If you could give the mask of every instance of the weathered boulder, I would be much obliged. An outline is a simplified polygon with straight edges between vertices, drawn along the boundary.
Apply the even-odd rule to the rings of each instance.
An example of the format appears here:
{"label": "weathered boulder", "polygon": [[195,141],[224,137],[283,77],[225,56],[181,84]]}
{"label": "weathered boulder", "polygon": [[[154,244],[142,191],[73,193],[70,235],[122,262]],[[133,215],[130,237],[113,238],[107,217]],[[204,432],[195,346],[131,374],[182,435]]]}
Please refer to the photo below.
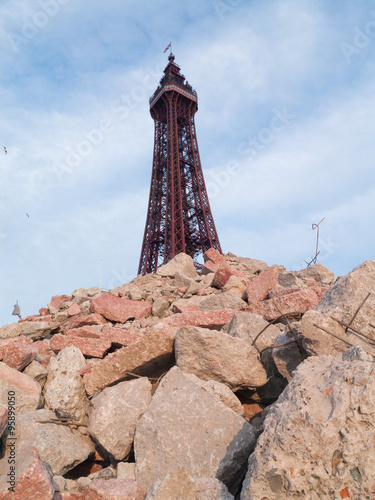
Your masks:
{"label": "weathered boulder", "polygon": [[152,307],[150,303],[146,301],[138,301],[114,296],[110,294],[104,294],[91,301],[90,310],[95,313],[100,314],[105,318],[114,322],[125,323],[130,318],[139,319],[150,315]]}
{"label": "weathered boulder", "polygon": [[56,329],[58,325],[54,322],[40,321],[30,321],[26,322],[22,322],[6,325],[0,327],[0,339],[5,339],[17,337],[22,335],[30,338],[34,340],[43,339],[50,333]]}
{"label": "weathered boulder", "polygon": [[186,377],[178,367],[173,367],[162,380],[149,405],[137,425],[134,443],[136,463],[135,473],[137,480],[147,491],[157,479],[162,479],[167,473],[184,467],[192,477],[215,477],[220,480],[230,489],[236,490],[243,477],[243,468],[246,467],[247,458],[255,443],[255,434],[252,426],[241,417],[220,402],[201,387]]}
{"label": "weathered boulder", "polygon": [[275,346],[280,346],[270,350],[272,357],[279,372],[286,380],[290,381],[294,371],[301,362],[307,358],[307,353],[304,347],[303,339],[297,340],[301,338],[299,332],[286,330],[278,336],[274,343]]}
{"label": "weathered boulder", "polygon": [[169,300],[163,297],[158,297],[154,302],[152,306],[152,314],[157,317],[161,318],[165,317],[169,315],[168,311],[170,305]]}
{"label": "weathered boulder", "polygon": [[45,402],[46,407],[52,410],[57,410],[69,414],[74,419],[81,421],[87,413],[88,407],[88,400],[86,395],[82,377],[80,375],[80,371],[86,364],[83,355],[77,347],[71,346],[64,349],[54,358],[52,358],[47,368],[48,375],[44,390]]}
{"label": "weathered boulder", "polygon": [[375,260],[368,260],[358,266],[345,276],[338,279],[334,285],[323,295],[322,299],[315,310],[321,313],[329,315],[340,321],[344,322],[347,325],[351,323],[351,327],[375,340]]}
{"label": "weathered boulder", "polygon": [[0,474],[0,500],[35,499],[52,500],[54,494],[54,490],[52,482],[52,477],[39,456],[36,450],[19,449],[15,455],[3,458],[0,462],[0,468],[4,473]]}
{"label": "weathered boulder", "polygon": [[173,364],[174,360],[173,348],[175,333],[167,329],[166,331],[155,331],[147,333],[138,340],[127,347],[122,348],[115,352],[108,355],[89,369],[84,375],[84,380],[86,392],[91,395],[118,381],[124,380],[132,377],[130,372],[140,375],[158,376],[169,369]]}
{"label": "weathered boulder", "polygon": [[305,313],[301,322],[301,333],[303,337],[303,347],[308,355],[319,355],[343,353],[352,345],[360,344],[366,352],[375,357],[375,339],[371,344],[371,340],[355,334],[351,329],[346,330],[342,325],[327,313],[321,313],[316,310],[312,310]]}
{"label": "weathered boulder", "polygon": [[216,380],[227,385],[233,390],[243,388],[258,387],[264,385],[267,381],[266,371],[260,361],[257,350],[246,340],[234,338],[223,332],[195,327],[181,327],[177,332],[175,342],[176,365],[186,373],[192,373],[203,380]]}
{"label": "weathered boulder", "polygon": [[90,416],[88,429],[91,436],[116,460],[122,460],[128,457],[133,442],[135,429],[137,423],[147,407],[151,399],[151,384],[147,378],[140,378],[135,380],[122,382],[113,387],[109,387],[105,389],[92,399],[93,409]]}
{"label": "weathered boulder", "polygon": [[179,253],[181,254],[176,255],[173,259],[166,264],[159,267],[155,273],[159,276],[172,277],[174,278],[177,273],[184,274],[190,277],[195,278],[197,275],[193,259],[188,255],[184,253]]}
{"label": "weathered boulder", "polygon": [[225,291],[231,291],[232,293],[236,293],[238,296],[243,297],[248,283],[248,280],[246,280],[237,276],[230,276],[230,277],[223,287],[224,292]]}
{"label": "weathered boulder", "polygon": [[186,469],[182,468],[176,471],[170,472],[161,480],[157,480],[145,496],[145,500],[163,500],[175,498],[179,498],[185,500],[233,500],[234,497],[230,494],[227,488],[222,482],[215,478],[192,478]]}
{"label": "weathered boulder", "polygon": [[315,283],[319,283],[321,286],[328,287],[334,284],[335,277],[334,273],[321,264],[317,263],[302,270],[295,272],[298,278],[302,280],[305,284],[309,285]]}
{"label": "weathered boulder", "polygon": [[237,338],[248,340],[252,343],[255,340],[259,333],[263,331],[256,340],[255,344],[260,351],[266,347],[273,345],[276,339],[280,334],[280,330],[276,325],[271,325],[259,315],[245,312],[240,314],[235,314],[229,324],[227,330],[228,335]]}
{"label": "weathered boulder", "polygon": [[41,402],[41,386],[28,376],[9,366],[3,363],[0,363],[0,404],[6,406],[8,405],[8,395],[14,396],[15,406],[15,411],[16,415],[29,412],[37,409]]}
{"label": "weathered boulder", "polygon": [[286,498],[309,498],[313,499],[330,498],[372,498],[375,478],[375,453],[373,443],[375,424],[375,389],[374,364],[360,346],[354,346],[342,355],[310,357],[297,368],[291,381],[277,402],[269,412],[264,424],[264,429],[250,458],[248,472],[242,488],[241,500],[267,498],[271,500]]}
{"label": "weathered boulder", "polygon": [[34,446],[37,450],[40,458],[50,466],[54,475],[63,475],[68,471],[88,458],[88,456],[94,452],[94,446],[90,439],[84,436],[78,431],[65,426],[49,422],[57,418],[51,410],[42,409],[42,410],[33,411],[17,416],[15,431],[15,436],[17,440],[17,448],[31,451]]}
{"label": "weathered boulder", "polygon": [[183,373],[186,377],[202,387],[225,405],[230,408],[234,411],[241,416],[244,416],[244,409],[240,401],[227,385],[224,384],[215,380],[202,380],[193,374],[187,373]]}
{"label": "weathered boulder", "polygon": [[284,288],[301,288],[305,286],[305,282],[298,278],[294,272],[283,272],[278,274],[277,285]]}
{"label": "weathered boulder", "polygon": [[136,481],[129,479],[94,479],[85,491],[85,496],[83,497],[87,500],[143,500],[145,496],[146,492]]}

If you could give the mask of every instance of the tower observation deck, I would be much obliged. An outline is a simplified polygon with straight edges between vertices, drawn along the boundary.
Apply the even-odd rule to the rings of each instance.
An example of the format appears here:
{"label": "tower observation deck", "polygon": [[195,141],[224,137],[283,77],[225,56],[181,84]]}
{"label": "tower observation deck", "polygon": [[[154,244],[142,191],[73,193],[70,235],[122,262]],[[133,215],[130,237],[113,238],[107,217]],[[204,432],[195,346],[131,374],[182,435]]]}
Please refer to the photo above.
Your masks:
{"label": "tower observation deck", "polygon": [[169,62],[164,70],[164,74],[157,89],[150,99],[150,112],[155,124],[152,174],[147,216],[138,273],[142,274],[153,273],[161,265],[167,262],[179,253],[184,252],[196,260],[198,256],[213,246],[221,252],[221,248],[210,208],[199,155],[194,116],[198,108],[197,93],[180,72],[180,67],[176,64],[174,55],[171,53],[168,58]]}

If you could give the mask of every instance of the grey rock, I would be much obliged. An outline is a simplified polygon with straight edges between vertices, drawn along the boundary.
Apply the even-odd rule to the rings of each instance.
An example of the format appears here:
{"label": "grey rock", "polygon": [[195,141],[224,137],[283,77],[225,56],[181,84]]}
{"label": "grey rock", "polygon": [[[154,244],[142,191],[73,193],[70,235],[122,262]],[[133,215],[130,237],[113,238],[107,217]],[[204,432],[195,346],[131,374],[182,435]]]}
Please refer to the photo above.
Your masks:
{"label": "grey rock", "polygon": [[147,378],[140,378],[135,380],[122,382],[112,387],[108,387],[92,399],[93,410],[90,416],[88,430],[92,437],[116,460],[122,460],[128,457],[133,442],[136,425],[138,421],[146,409],[151,399],[151,384]]}
{"label": "grey rock", "polygon": [[169,300],[163,297],[158,297],[154,302],[152,308],[152,315],[161,318],[168,316],[169,304],[170,306]]}
{"label": "grey rock", "polygon": [[330,286],[334,283],[335,277],[334,273],[321,264],[317,263],[310,266],[300,271],[296,272],[296,275],[306,284],[318,283],[323,286]]}
{"label": "grey rock", "polygon": [[161,480],[156,481],[146,495],[145,500],[157,500],[176,499],[178,498],[186,500],[233,500],[234,497],[230,494],[227,488],[222,482],[215,478],[192,478],[186,469],[182,468],[176,471],[170,472]]}
{"label": "grey rock", "polygon": [[[375,329],[369,325],[374,324],[375,312],[375,260],[368,260],[358,266],[345,276],[337,280],[335,284],[324,293],[320,302],[315,310],[321,313],[329,315],[348,324],[349,324],[358,308],[360,308],[351,326],[374,339],[375,337]],[[364,304],[360,307],[368,293],[370,293],[370,295]]]}
{"label": "grey rock", "polygon": [[309,357],[297,368],[290,383],[268,414],[264,423],[264,431],[259,438],[255,449],[249,460],[249,468],[242,489],[241,500],[251,500],[265,497],[271,500],[291,498],[308,498],[312,500],[326,498],[346,498],[339,493],[347,489],[351,498],[366,498],[365,491],[370,491],[375,479],[375,453],[373,442],[375,423],[375,390],[374,363],[361,359],[366,355],[357,347],[353,347],[344,354]]}
{"label": "grey rock", "polygon": [[280,331],[278,327],[274,325],[269,325],[269,323],[260,316],[256,314],[243,312],[239,314],[234,315],[228,326],[227,333],[233,337],[248,340],[252,343],[261,331],[264,330],[259,336],[254,344],[258,347],[259,351],[274,344],[277,338],[280,334]]}
{"label": "grey rock", "polygon": [[71,469],[88,458],[95,450],[94,446],[90,439],[81,435],[81,433],[74,429],[53,423],[41,423],[44,421],[49,421],[56,418],[55,414],[49,410],[41,409],[43,410],[32,411],[18,416],[16,422],[15,436],[17,439],[17,446],[21,449],[29,449],[36,448],[41,459],[48,464],[51,468],[53,475],[63,475]]}
{"label": "grey rock", "polygon": [[300,279],[292,272],[285,272],[283,273],[279,273],[277,282],[279,286],[283,287],[292,288],[299,288],[304,286],[304,282]]}
{"label": "grey rock", "polygon": [[298,342],[292,342],[301,336],[298,334],[293,334],[287,331],[278,336],[275,342],[276,346],[280,345],[280,347],[275,347],[272,351],[272,357],[279,372],[284,378],[290,381],[294,371],[306,358],[307,354],[303,346],[302,340]]}
{"label": "grey rock", "polygon": [[234,393],[224,384],[214,380],[209,380],[205,381],[200,379],[193,374],[184,373],[186,377],[202,387],[229,408],[236,412],[239,416],[244,416],[244,409],[240,401]]}
{"label": "grey rock", "polygon": [[156,274],[160,276],[170,277],[174,278],[177,273],[184,274],[194,279],[197,275],[193,259],[188,255],[184,253],[179,253],[181,254],[176,255],[173,259],[166,264],[161,266],[157,269]]}
{"label": "grey rock", "polygon": [[328,313],[321,313],[315,309],[306,312],[302,318],[301,325],[301,333],[304,338],[303,345],[308,355],[319,355],[344,353],[350,345],[360,344],[366,352],[375,356],[375,346],[370,344],[367,339],[355,334],[349,329],[348,331]]}
{"label": "grey rock", "polygon": [[175,343],[176,365],[187,373],[192,373],[202,380],[216,380],[225,384],[233,390],[243,388],[258,387],[264,385],[267,381],[266,371],[260,361],[257,350],[246,340],[234,338],[223,332],[196,327],[180,327],[176,334]]}
{"label": "grey rock", "polygon": [[201,387],[186,377],[179,368],[174,366],[162,380],[148,407],[138,423],[135,434],[134,447],[136,461],[135,472],[137,482],[148,490],[156,480],[163,478],[167,473],[184,467],[192,477],[215,477],[220,480],[230,489],[236,489],[243,478],[243,470],[255,442],[255,434],[251,425],[233,411],[225,406]]}

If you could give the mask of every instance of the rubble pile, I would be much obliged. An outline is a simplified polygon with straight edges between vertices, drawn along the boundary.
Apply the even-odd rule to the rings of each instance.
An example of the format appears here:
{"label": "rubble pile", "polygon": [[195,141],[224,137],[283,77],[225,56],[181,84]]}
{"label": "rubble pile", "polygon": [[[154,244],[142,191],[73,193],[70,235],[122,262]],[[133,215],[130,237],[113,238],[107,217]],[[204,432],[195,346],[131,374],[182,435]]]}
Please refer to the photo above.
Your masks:
{"label": "rubble pile", "polygon": [[345,276],[337,278],[320,263],[299,271],[287,271],[284,267],[230,254],[222,255],[213,248],[204,253],[205,265],[198,273],[191,257],[181,253],[154,274],[139,277],[117,288],[107,291],[94,287],[55,297],[36,314],[0,328],[0,499],[93,500],[144,499],[148,500],[201,499],[280,500],[286,498],[375,500],[375,261],[366,261]]}

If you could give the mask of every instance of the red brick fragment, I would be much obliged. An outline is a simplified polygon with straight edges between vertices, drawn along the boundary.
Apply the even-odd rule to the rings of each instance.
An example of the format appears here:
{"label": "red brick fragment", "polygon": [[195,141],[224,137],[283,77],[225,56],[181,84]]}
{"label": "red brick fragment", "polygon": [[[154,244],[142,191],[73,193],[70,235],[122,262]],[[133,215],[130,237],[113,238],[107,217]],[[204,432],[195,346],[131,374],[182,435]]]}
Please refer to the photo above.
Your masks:
{"label": "red brick fragment", "polygon": [[345,488],[344,489],[340,491],[340,494],[341,498],[350,498],[350,495],[347,487]]}

